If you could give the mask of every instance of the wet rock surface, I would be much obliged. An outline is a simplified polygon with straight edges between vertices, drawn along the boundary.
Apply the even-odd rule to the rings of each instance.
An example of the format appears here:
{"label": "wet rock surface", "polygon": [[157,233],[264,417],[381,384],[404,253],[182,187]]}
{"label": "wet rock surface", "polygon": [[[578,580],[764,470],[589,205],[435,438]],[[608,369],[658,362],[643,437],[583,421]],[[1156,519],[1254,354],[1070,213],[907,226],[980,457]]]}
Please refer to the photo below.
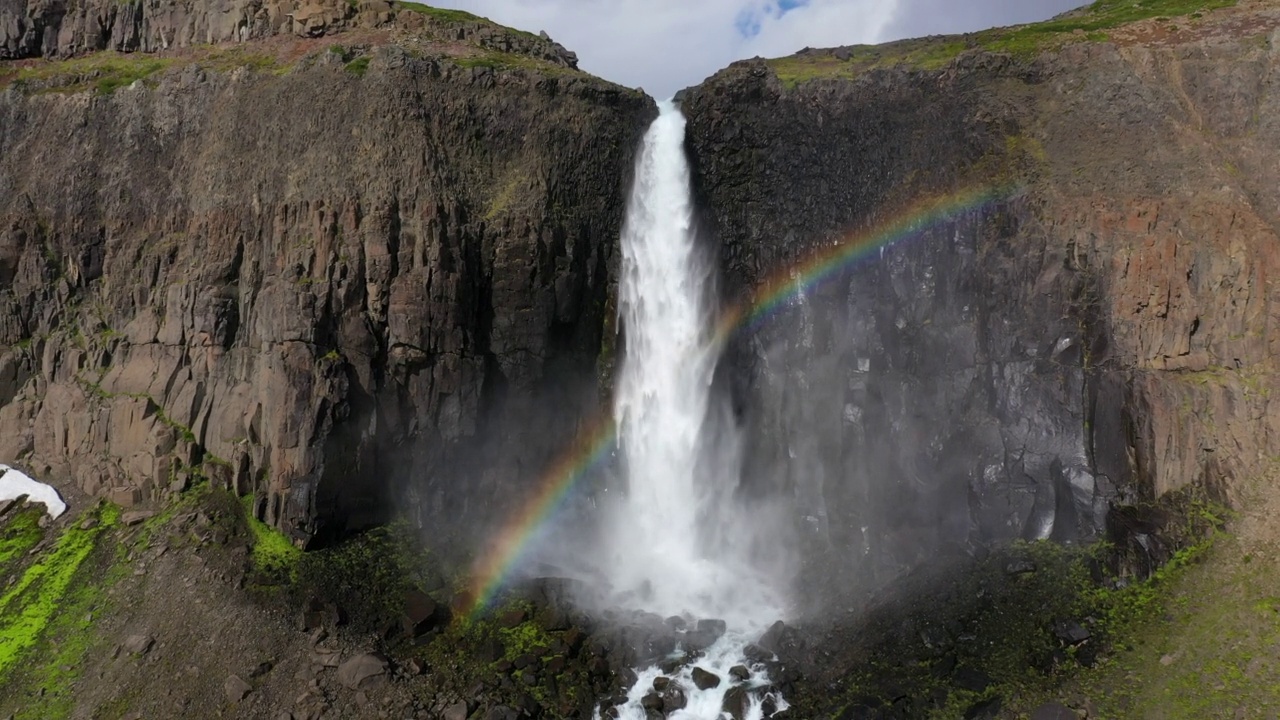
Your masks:
{"label": "wet rock surface", "polygon": [[[1275,72],[1276,9],[1257,4],[1209,16],[1192,31],[1155,42],[1136,30],[1122,42],[1078,42],[1034,59],[971,51],[933,72],[901,65],[824,78],[819,61],[809,82],[778,74],[802,60],[739,62],[682,95],[698,192],[730,297],[791,278],[809,288],[805,296],[780,301],[732,338],[722,375],[745,421],[748,482],[763,495],[784,486],[801,503],[791,529],[811,563],[803,583],[815,606],[885,582],[940,554],[960,559],[1014,539],[1086,541],[1106,535],[1127,546],[1140,574],[1168,553],[1137,526],[1112,519],[1120,509],[1189,484],[1222,485],[1260,474],[1257,457],[1275,455],[1274,404],[1276,319],[1264,310],[1277,291],[1263,279],[1277,272],[1277,127],[1244,109],[1277,107],[1276,89],[1259,80]],[[926,218],[918,202],[940,196],[959,198],[943,220]]]}
{"label": "wet rock surface", "polygon": [[[363,40],[361,73],[346,70],[346,56],[320,45],[262,47],[289,72],[258,71],[238,60],[202,68],[178,57],[144,82],[106,92],[83,90],[96,74],[41,90],[0,74],[0,219],[0,458],[22,458],[52,481],[129,507],[159,502],[200,478],[257,497],[254,515],[302,540],[323,540],[386,519],[387,508],[400,505],[460,543],[521,499],[521,488],[505,484],[515,466],[540,467],[572,437],[571,418],[598,405],[597,384],[612,361],[611,277],[634,149],[655,108],[646,96],[567,69],[475,72],[447,54],[484,43],[460,37],[433,52],[406,51],[412,36]],[[172,20],[202,39],[205,20],[273,34],[289,8],[274,5],[243,26],[215,2],[179,4],[172,17],[148,4],[80,3],[53,15],[36,1],[0,7],[0,33],[11,33],[14,10],[41,15],[36,26],[18,20],[20,53],[81,51],[76,18],[119,18],[130,32],[164,33]],[[93,38],[125,50],[151,47],[110,32]],[[340,2],[333,6],[358,21],[364,11]],[[75,147],[61,140],[74,127]]]}

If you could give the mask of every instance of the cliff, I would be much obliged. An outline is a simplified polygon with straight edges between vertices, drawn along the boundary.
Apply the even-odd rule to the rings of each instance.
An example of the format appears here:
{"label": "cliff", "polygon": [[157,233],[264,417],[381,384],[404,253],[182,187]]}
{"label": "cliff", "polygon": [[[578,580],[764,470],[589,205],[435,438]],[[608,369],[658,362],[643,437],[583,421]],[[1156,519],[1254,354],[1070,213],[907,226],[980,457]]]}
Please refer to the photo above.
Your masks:
{"label": "cliff", "polygon": [[515,467],[540,467],[572,432],[573,408],[595,406],[599,374],[608,372],[611,273],[634,149],[655,109],[650,98],[576,71],[574,56],[552,42],[458,12],[383,3],[6,3],[0,6],[0,49],[11,60],[0,66],[0,455],[70,488],[129,504],[160,499],[204,476],[256,496],[255,514],[302,540],[379,520],[400,502],[441,541],[519,495]]}
{"label": "cliff", "polygon": [[[1275,403],[1280,172],[1277,73],[1280,63],[1280,12],[1272,3],[1206,3],[1217,10],[1189,14],[1185,3],[1102,3],[1041,25],[870,47],[811,50],[786,59],[740,61],[683,94],[699,194],[731,295],[749,295],[763,281],[902,217],[918,222],[900,240],[870,243],[873,261],[849,264],[770,320],[736,335],[727,363],[748,435],[754,484],[789,487],[801,501],[799,526],[810,547],[815,584],[842,570],[846,587],[875,587],[928,558],[1014,538],[1090,539],[1106,534],[1132,552],[1138,573],[1169,555],[1154,522],[1126,526],[1116,508],[1144,505],[1186,486],[1238,501],[1266,485],[1279,450]],[[916,199],[982,196],[935,223],[902,212]]]}

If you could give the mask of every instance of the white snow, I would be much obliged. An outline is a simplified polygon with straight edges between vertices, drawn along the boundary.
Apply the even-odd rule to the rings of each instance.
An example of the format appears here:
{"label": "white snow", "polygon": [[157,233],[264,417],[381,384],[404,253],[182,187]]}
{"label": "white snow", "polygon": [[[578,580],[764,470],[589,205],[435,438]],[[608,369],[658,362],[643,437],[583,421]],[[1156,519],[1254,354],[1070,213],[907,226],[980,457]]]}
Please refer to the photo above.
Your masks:
{"label": "white snow", "polygon": [[48,514],[55,519],[65,512],[67,506],[54,488],[46,484],[36,481],[24,473],[6,465],[0,464],[0,501],[12,500],[25,495],[29,501],[41,503],[46,505]]}

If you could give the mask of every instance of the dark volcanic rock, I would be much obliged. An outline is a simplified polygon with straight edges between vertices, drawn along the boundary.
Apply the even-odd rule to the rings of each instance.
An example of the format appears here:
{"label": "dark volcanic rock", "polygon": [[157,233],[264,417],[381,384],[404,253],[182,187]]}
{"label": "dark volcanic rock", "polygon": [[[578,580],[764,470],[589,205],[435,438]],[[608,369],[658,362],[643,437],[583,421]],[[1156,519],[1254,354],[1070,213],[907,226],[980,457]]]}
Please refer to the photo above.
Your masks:
{"label": "dark volcanic rock", "polygon": [[662,692],[663,703],[662,708],[663,712],[669,715],[678,710],[684,709],[687,705],[687,698],[683,690],[677,686],[671,686]]}
{"label": "dark volcanic rock", "polygon": [[302,4],[269,0],[246,7],[227,0],[181,0],[162,6],[146,4],[123,5],[106,0],[82,0],[71,5],[62,5],[46,0],[0,5],[0,60],[28,57],[63,57],[101,50],[152,53],[170,48],[264,39],[279,35],[312,38],[349,31],[400,28],[437,40],[460,41],[494,51],[513,52],[553,65],[576,68],[577,56],[544,35],[511,32],[481,18],[451,19],[404,10],[396,12],[393,4],[379,0],[309,0]]}
{"label": "dark volcanic rock", "polygon": [[1057,638],[1068,645],[1077,645],[1086,641],[1091,637],[1090,632],[1074,621],[1060,621],[1054,624],[1054,633]]}
{"label": "dark volcanic rock", "polygon": [[701,690],[705,690],[719,686],[721,682],[721,678],[717,675],[707,671],[699,667],[694,667],[691,673],[691,677],[696,687]]}
{"label": "dark volcanic rock", "polygon": [[[434,527],[440,543],[465,541],[522,498],[515,468],[541,466],[571,439],[580,411],[594,410],[613,359],[612,272],[635,148],[655,109],[649,97],[569,69],[548,42],[469,21],[449,30],[406,10],[421,29],[347,39],[366,48],[357,73],[321,44],[303,59],[267,42],[259,50],[289,72],[195,63],[203,48],[164,58],[147,82],[96,94],[74,65],[52,65],[40,86],[13,86],[13,75],[0,72],[0,422],[0,458],[31,457],[92,496],[121,489],[142,501],[161,499],[174,476],[199,468],[217,485],[257,497],[252,514],[301,540],[368,526],[396,507]],[[299,9],[268,3],[243,8],[216,0],[181,0],[169,7],[98,0],[0,2],[0,57],[65,54],[107,47],[127,51],[294,33]],[[529,68],[511,71],[469,67],[403,49],[432,44],[437,29],[469,52],[511,34],[501,52],[529,51]],[[313,35],[315,12],[336,13],[323,29],[393,25],[341,0],[319,0],[300,9]],[[73,436],[57,431],[58,417],[84,419]]]}
{"label": "dark volcanic rock", "polygon": [[[1276,15],[1256,4],[1249,11],[1206,13],[1204,25],[1167,42],[1134,32],[1127,43],[1072,42],[1060,52],[1024,59],[974,50],[935,70],[901,65],[859,69],[821,51],[780,61],[747,60],[735,64],[682,95],[696,186],[730,299],[796,270],[809,288],[803,302],[776,305],[729,341],[725,374],[747,426],[744,491],[785,488],[796,500],[797,535],[811,543],[803,584],[816,605],[886,581],[926,559],[1016,539],[1091,540],[1108,531],[1107,510],[1196,482],[1259,476],[1258,458],[1278,454],[1280,438],[1252,419],[1269,414],[1271,402],[1246,391],[1249,377],[1275,389],[1280,320],[1267,312],[1280,290],[1259,280],[1280,270],[1276,208],[1280,206],[1280,125],[1253,122],[1246,108],[1275,107],[1274,57],[1250,44],[1257,28],[1276,29]],[[1120,533],[1141,575],[1162,555],[1158,544]],[[958,199],[941,218],[922,211],[920,201],[941,196]],[[1184,136],[1185,127],[1212,127],[1213,138]],[[1214,379],[1192,388],[1186,374],[1206,373]],[[809,286],[803,273],[820,268],[824,282]],[[1242,171],[1223,174],[1221,161]]]}
{"label": "dark volcanic rock", "polygon": [[448,622],[448,614],[446,609],[426,594],[416,590],[412,590],[407,595],[401,621],[404,632],[411,638],[415,638]]}

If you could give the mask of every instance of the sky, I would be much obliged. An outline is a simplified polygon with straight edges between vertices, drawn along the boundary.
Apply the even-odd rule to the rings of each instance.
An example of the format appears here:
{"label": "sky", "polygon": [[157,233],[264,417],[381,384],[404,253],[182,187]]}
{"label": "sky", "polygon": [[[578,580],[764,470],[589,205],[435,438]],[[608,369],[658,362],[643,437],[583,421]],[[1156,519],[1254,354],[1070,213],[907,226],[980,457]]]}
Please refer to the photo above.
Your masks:
{"label": "sky", "polygon": [[778,57],[803,49],[880,42],[907,37],[962,32],[1045,19],[1083,4],[1088,0],[428,0],[428,4],[465,10],[531,32],[545,31],[555,40],[579,55],[579,68],[629,87],[642,87],[653,97],[664,98],[698,82],[735,60],[757,56]]}

